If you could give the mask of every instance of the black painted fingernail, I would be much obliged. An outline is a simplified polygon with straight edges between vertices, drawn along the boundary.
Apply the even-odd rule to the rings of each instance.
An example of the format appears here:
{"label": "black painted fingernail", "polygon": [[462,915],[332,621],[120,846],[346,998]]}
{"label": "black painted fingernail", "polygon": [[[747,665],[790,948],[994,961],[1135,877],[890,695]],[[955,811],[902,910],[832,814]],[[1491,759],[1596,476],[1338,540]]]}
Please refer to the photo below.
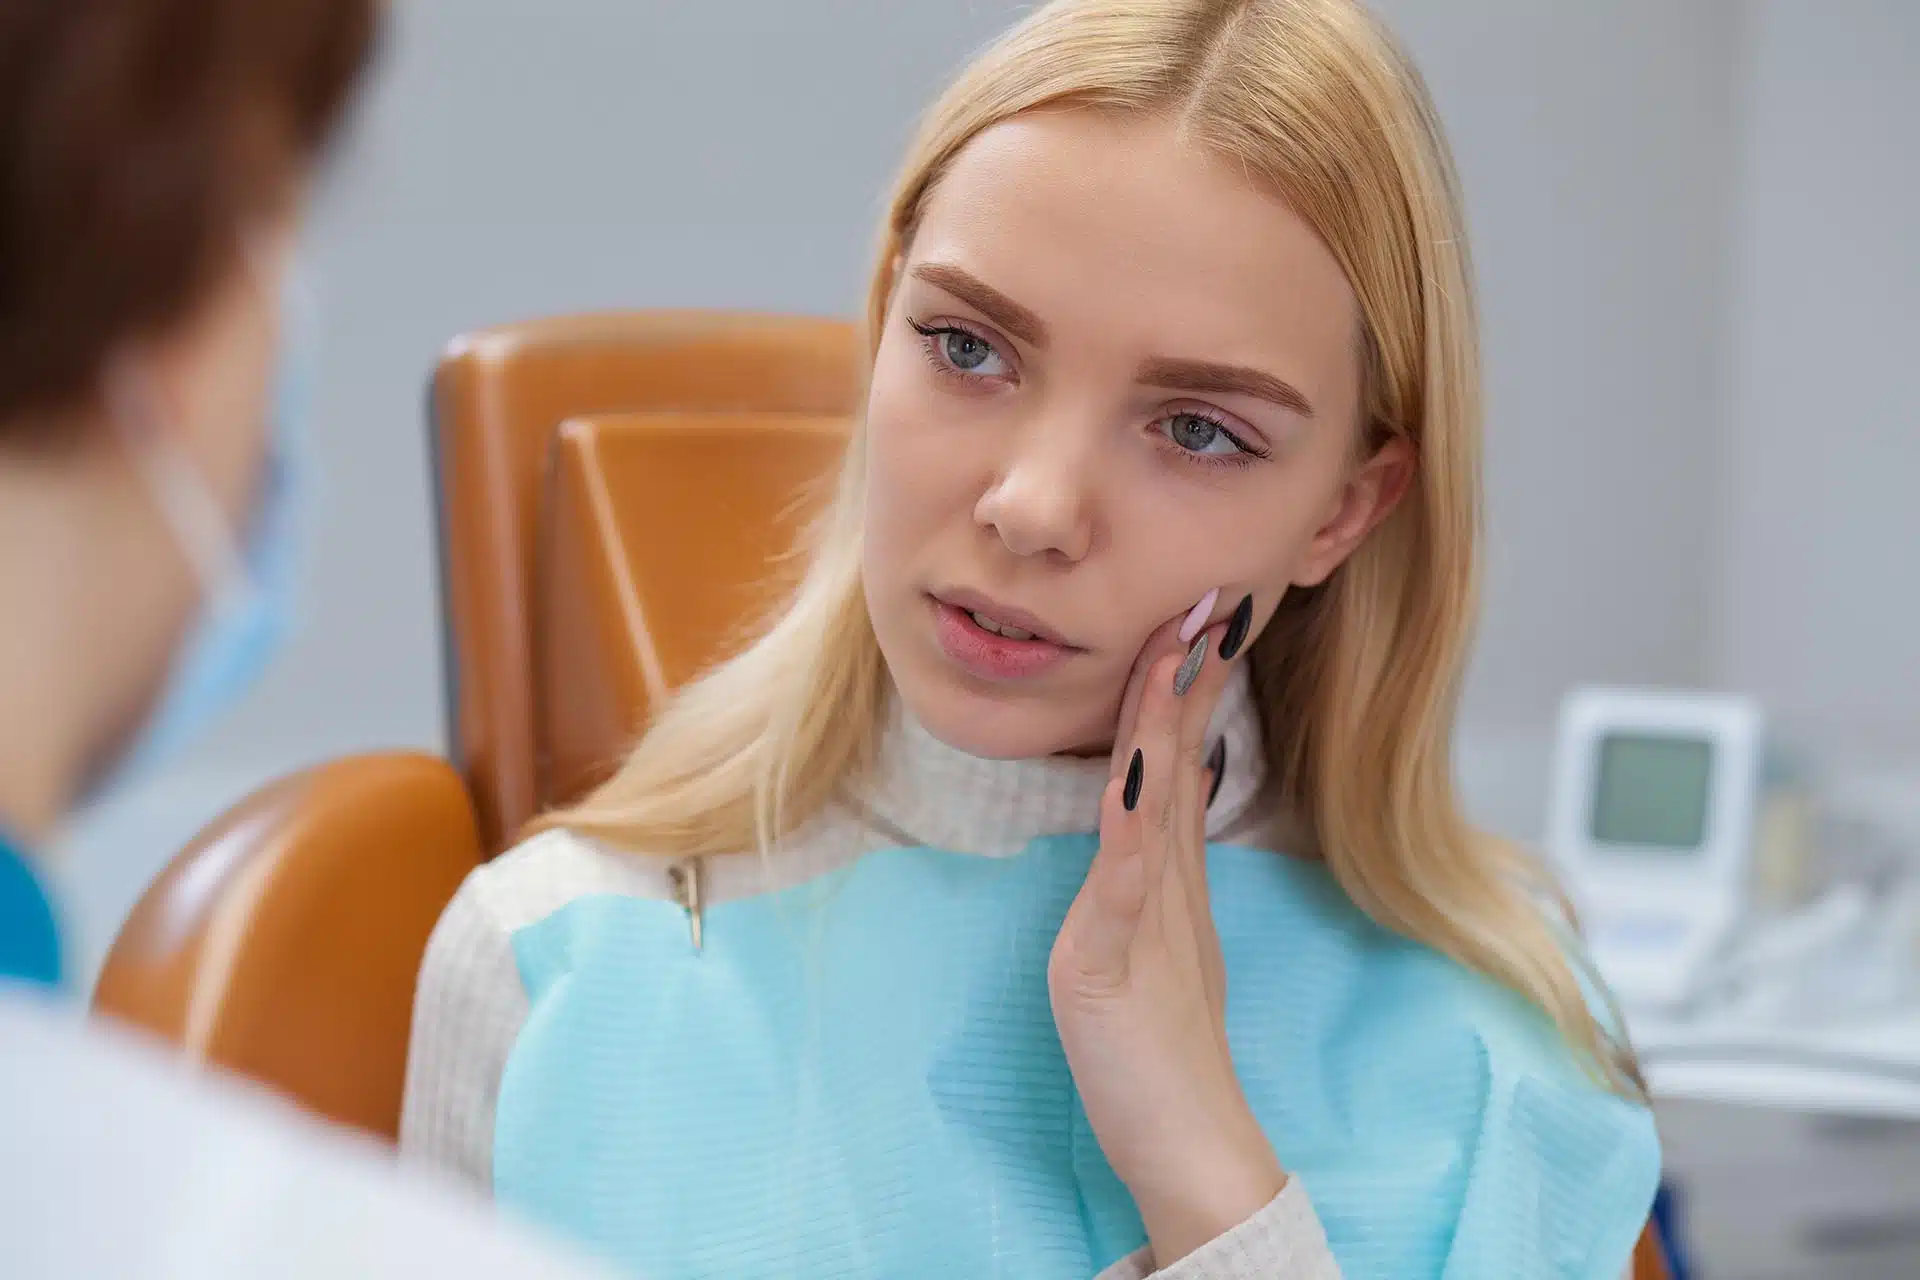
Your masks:
{"label": "black painted fingernail", "polygon": [[1220,655],[1223,660],[1232,660],[1244,645],[1251,623],[1254,598],[1249,594],[1243,598],[1232,615],[1221,643]]}
{"label": "black painted fingernail", "polygon": [[1137,805],[1143,781],[1144,765],[1142,750],[1136,748],[1131,758],[1123,790],[1123,807],[1128,812],[1134,811]]}
{"label": "black painted fingernail", "polygon": [[1176,696],[1183,696],[1191,687],[1203,666],[1209,638],[1203,633],[1195,639],[1184,661],[1176,673],[1173,683],[1173,691]]}
{"label": "black painted fingernail", "polygon": [[1226,761],[1226,743],[1224,737],[1218,740],[1209,757],[1208,768],[1213,772],[1207,804],[1210,807],[1218,795],[1223,780]]}

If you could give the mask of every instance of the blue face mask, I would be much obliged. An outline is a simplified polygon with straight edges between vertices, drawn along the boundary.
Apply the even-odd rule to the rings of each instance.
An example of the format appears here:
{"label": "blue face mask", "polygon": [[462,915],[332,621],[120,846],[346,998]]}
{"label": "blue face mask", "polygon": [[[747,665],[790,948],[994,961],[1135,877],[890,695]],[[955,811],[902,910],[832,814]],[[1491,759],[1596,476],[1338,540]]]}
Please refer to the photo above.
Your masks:
{"label": "blue face mask", "polygon": [[282,342],[273,394],[267,456],[257,504],[244,538],[236,538],[197,469],[173,451],[165,432],[141,433],[142,466],[161,508],[201,580],[205,603],[198,620],[178,651],[166,687],[139,736],[111,772],[102,794],[114,791],[170,760],[251,689],[282,645],[292,627],[300,557],[304,463],[302,448],[315,385],[315,328],[312,306],[295,271],[282,297]]}

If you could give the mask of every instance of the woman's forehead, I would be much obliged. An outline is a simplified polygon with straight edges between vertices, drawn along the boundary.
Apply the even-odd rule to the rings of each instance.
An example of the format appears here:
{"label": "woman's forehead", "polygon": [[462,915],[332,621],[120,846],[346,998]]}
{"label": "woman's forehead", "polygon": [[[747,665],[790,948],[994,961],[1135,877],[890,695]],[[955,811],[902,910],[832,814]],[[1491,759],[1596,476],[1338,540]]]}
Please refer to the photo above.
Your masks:
{"label": "woman's forehead", "polygon": [[1296,376],[1343,377],[1354,368],[1355,298],[1336,260],[1308,224],[1278,198],[1165,120],[1118,118],[1098,112],[1057,110],[1026,114],[984,131],[963,148],[928,198],[910,250],[910,268],[932,263],[962,269],[1017,301],[1045,322],[1049,336],[1064,344],[1101,343],[1257,364],[1288,363]]}

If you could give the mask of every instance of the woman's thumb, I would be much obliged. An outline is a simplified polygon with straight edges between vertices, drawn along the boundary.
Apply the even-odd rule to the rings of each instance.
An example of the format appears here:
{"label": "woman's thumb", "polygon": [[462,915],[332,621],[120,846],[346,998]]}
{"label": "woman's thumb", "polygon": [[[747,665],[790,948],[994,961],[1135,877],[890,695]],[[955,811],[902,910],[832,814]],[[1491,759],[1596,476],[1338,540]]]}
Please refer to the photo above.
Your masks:
{"label": "woman's thumb", "polygon": [[1054,953],[1055,978],[1066,980],[1083,993],[1102,991],[1125,983],[1131,950],[1145,906],[1148,890],[1146,866],[1134,841],[1107,835],[1129,829],[1115,820],[1125,814],[1121,801],[1122,782],[1110,782],[1102,803],[1102,840],[1082,888],[1069,910]]}

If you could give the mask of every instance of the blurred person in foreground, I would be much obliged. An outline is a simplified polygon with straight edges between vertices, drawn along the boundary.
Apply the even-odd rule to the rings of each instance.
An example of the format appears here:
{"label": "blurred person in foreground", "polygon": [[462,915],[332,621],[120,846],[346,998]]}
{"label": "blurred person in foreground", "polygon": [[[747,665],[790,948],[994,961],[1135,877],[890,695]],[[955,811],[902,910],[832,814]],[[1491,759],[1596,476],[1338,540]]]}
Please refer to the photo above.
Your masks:
{"label": "blurred person in foreground", "polygon": [[585,1273],[450,1190],[411,1181],[375,1154],[244,1089],[184,1071],[150,1047],[79,1017],[63,983],[56,911],[42,888],[31,851],[48,847],[67,814],[165,759],[242,691],[268,659],[283,629],[305,388],[289,284],[301,204],[367,63],[381,13],[373,0],[11,0],[0,8],[0,1176],[0,1273],[10,1277],[566,1276]]}

